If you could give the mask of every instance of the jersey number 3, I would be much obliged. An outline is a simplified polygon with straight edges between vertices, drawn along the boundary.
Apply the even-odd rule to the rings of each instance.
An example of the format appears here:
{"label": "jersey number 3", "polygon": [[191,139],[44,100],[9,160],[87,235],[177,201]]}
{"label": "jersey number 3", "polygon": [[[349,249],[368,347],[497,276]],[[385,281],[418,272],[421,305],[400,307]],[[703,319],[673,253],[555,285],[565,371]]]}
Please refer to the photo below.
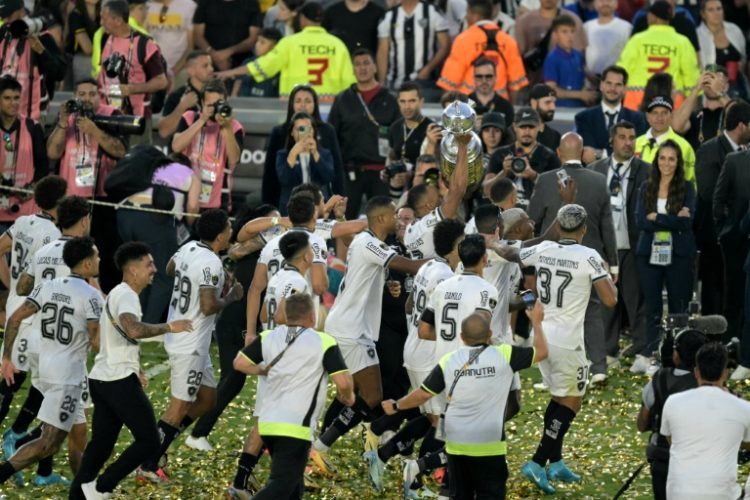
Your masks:
{"label": "jersey number 3", "polygon": [[661,73],[667,71],[670,66],[671,60],[669,57],[655,56],[650,56],[647,58],[648,64],[649,62],[648,72],[652,74]]}
{"label": "jersey number 3", "polygon": [[312,85],[323,85],[323,73],[328,69],[329,65],[329,60],[326,58],[308,58],[307,62],[308,64],[308,74],[311,78],[309,82]]}

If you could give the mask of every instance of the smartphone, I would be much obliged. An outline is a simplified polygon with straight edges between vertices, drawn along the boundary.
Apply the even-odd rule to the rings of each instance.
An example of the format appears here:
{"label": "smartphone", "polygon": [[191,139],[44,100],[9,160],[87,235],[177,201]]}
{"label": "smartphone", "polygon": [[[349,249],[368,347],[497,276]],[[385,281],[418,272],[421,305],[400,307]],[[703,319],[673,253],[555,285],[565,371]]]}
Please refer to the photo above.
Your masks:
{"label": "smartphone", "polygon": [[298,129],[299,134],[300,138],[306,138],[312,135],[312,127],[301,125]]}
{"label": "smartphone", "polygon": [[718,66],[715,64],[707,64],[704,69],[707,72],[714,73],[718,72]]}
{"label": "smartphone", "polygon": [[527,309],[533,309],[536,303],[536,297],[532,291],[527,289],[520,292],[521,297]]}
{"label": "smartphone", "polygon": [[563,169],[559,169],[556,174],[558,178],[558,181],[562,187],[566,187],[569,178],[570,178],[566,171]]}

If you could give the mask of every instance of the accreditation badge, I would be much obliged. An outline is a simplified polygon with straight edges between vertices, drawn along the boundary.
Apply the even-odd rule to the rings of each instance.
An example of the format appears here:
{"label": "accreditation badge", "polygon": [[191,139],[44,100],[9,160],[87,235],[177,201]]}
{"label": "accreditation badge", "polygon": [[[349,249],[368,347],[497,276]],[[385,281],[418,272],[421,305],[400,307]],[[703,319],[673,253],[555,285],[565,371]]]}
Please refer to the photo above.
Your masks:
{"label": "accreditation badge", "polygon": [[211,197],[217,177],[213,164],[202,162],[200,166],[201,180],[200,203],[204,204],[208,203]]}

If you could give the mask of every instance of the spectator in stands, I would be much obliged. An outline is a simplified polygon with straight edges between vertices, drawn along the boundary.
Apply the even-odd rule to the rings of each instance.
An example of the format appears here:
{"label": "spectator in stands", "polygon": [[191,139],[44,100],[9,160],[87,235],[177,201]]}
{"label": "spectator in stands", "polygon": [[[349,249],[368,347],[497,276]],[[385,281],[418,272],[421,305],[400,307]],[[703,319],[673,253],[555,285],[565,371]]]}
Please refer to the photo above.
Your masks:
{"label": "spectator in stands", "polygon": [[298,85],[291,92],[288,103],[286,119],[284,123],[273,128],[269,137],[264,165],[261,194],[263,202],[278,206],[278,202],[281,192],[278,178],[276,172],[276,165],[275,161],[277,152],[285,146],[291,124],[291,119],[294,114],[301,112],[306,112],[314,118],[318,135],[317,142],[322,148],[326,148],[332,153],[336,175],[331,184],[331,193],[344,195],[344,166],[338,140],[334,127],[327,123],[323,122],[321,118],[317,93],[310,85]]}
{"label": "spectator in stands", "polygon": [[488,164],[491,156],[499,147],[509,144],[511,141],[507,132],[507,128],[503,114],[494,112],[483,115],[480,130],[480,136],[482,143],[484,153]]}
{"label": "spectator in stands", "polygon": [[[643,99],[643,88],[650,77],[655,73],[665,72],[673,77],[678,96],[676,102],[680,103],[682,94],[692,89],[699,77],[698,61],[696,55],[697,48],[692,45],[689,39],[677,32],[670,24],[673,14],[672,6],[664,0],[657,0],[648,8],[648,29],[640,33],[634,29],[635,34],[629,40],[622,51],[618,65],[623,67],[629,74],[629,82],[626,91],[625,106],[631,109],[637,109]],[[664,55],[653,56],[652,50],[653,46],[658,46],[659,53]]]}
{"label": "spectator in stands", "polygon": [[[298,9],[298,15],[301,32],[285,37],[267,54],[254,60],[250,64],[227,71],[219,72],[216,76],[223,79],[249,74],[257,83],[280,75],[280,96],[285,97],[290,95],[295,86],[304,83],[309,83],[323,99],[330,100],[354,82],[350,56],[347,48],[340,39],[328,33],[321,26],[324,11],[318,2],[308,2]],[[310,57],[307,49],[314,45],[316,57]]]}
{"label": "spectator in stands", "polygon": [[[693,183],[686,180],[685,163],[680,145],[668,139],[659,145],[653,160],[650,177],[642,186],[638,196],[636,215],[640,234],[636,250],[640,281],[646,309],[646,345],[641,354],[650,356],[658,347],[660,336],[660,327],[663,310],[662,290],[666,285],[669,314],[686,312],[692,291],[694,260],[696,249],[692,228],[696,195]],[[658,365],[652,364],[646,373],[650,376],[658,369]]]}
{"label": "spectator in stands", "polygon": [[541,124],[540,131],[537,138],[537,141],[555,152],[560,143],[561,134],[556,130],[546,124],[553,121],[555,115],[557,98],[555,89],[548,85],[544,84],[537,84],[533,86],[529,95],[529,103],[531,108],[537,111],[541,119]]}
{"label": "spectator in stands", "polygon": [[596,2],[593,0],[576,0],[571,3],[565,3],[563,8],[568,11],[573,12],[584,23],[594,20],[598,17],[598,11],[596,8]]}
{"label": "spectator in stands", "polygon": [[129,11],[128,4],[123,0],[112,0],[103,5],[101,13],[102,25],[107,35],[101,54],[101,69],[99,73],[99,87],[105,104],[110,105],[126,114],[146,117],[146,129],[142,137],[131,139],[131,146],[135,143],[151,143],[151,112],[149,102],[150,94],[166,89],[168,82],[160,51],[155,42],[146,36],[133,30],[128,24]]}
{"label": "spectator in stands", "polygon": [[174,90],[167,96],[158,125],[159,135],[163,138],[167,138],[173,135],[177,128],[183,114],[188,111],[200,112],[199,105],[200,95],[205,84],[211,79],[213,68],[210,55],[206,51],[199,50],[191,52],[187,59],[186,70],[188,77],[186,84]]}
{"label": "spectator in stands", "polygon": [[193,19],[194,27],[194,42],[196,47],[207,51],[211,56],[214,66],[219,70],[227,70],[238,65],[250,56],[255,45],[260,27],[261,17],[260,9],[257,0],[225,0],[221,2],[216,2],[212,0],[199,0]]}
{"label": "spectator in stands", "polygon": [[[670,25],[674,28],[676,32],[688,38],[696,51],[699,51],[699,42],[696,31],[696,27],[697,23],[690,12],[682,6],[678,6],[676,0],[656,0],[666,2],[670,8],[672,14],[668,20]],[[648,14],[651,10],[650,7],[642,9],[636,13],[632,20],[633,29],[632,34],[636,34],[646,30],[651,23],[648,19]],[[652,1],[651,7],[657,2]]]}
{"label": "spectator in stands", "polygon": [[597,97],[596,91],[584,89],[586,80],[583,53],[573,48],[576,24],[569,16],[561,15],[554,20],[551,27],[552,37],[555,43],[554,49],[546,55],[543,70],[544,82],[558,92],[559,99],[558,104],[563,107],[581,107],[593,104]]}
{"label": "spectator in stands", "polygon": [[496,65],[492,60],[482,57],[473,62],[474,86],[474,90],[468,97],[475,102],[474,109],[478,116],[480,117],[489,112],[498,112],[504,115],[506,124],[512,124],[514,112],[512,104],[505,98],[501,96],[495,91],[496,83]]}
{"label": "spectator in stands", "polygon": [[[9,75],[0,77],[0,126],[4,147],[0,147],[0,165],[2,165],[2,184],[25,189],[49,173],[43,128],[30,118],[21,116],[20,112],[22,87],[18,80]],[[33,214],[38,210],[32,198],[8,195],[0,196],[0,228],[8,228],[19,216]]]}
{"label": "spectator in stands", "polygon": [[204,87],[201,95],[200,112],[188,111],[183,114],[175,134],[172,139],[172,149],[177,153],[181,153],[189,158],[194,171],[200,178],[201,183],[200,196],[200,209],[222,208],[230,213],[232,206],[233,171],[239,162],[244,136],[242,125],[228,113],[215,108],[215,104],[228,98],[226,88],[220,80],[210,80]]}
{"label": "spectator in stands", "polygon": [[388,189],[380,180],[380,174],[384,168],[389,151],[388,130],[399,117],[399,108],[397,99],[374,78],[377,70],[373,53],[364,48],[359,48],[353,54],[353,65],[357,83],[337,96],[330,111],[328,119],[335,129],[342,152],[342,156],[346,170],[347,219],[354,219],[359,215],[363,195],[368,199],[375,196],[388,194]]}
{"label": "spectator in stands", "polygon": [[[408,171],[412,171],[417,158],[421,153],[422,145],[428,133],[428,129],[433,123],[431,119],[426,117],[422,114],[422,107],[424,103],[421,86],[415,82],[406,82],[400,85],[398,93],[398,103],[401,117],[392,124],[389,130],[389,157],[390,161],[399,160],[405,163]],[[405,174],[402,180],[406,180]]]}
{"label": "spectator in stands", "polygon": [[67,28],[66,54],[73,59],[69,72],[73,83],[79,81],[90,76],[91,70],[92,41],[100,23],[100,16],[101,0],[76,0],[75,6],[68,16]]}
{"label": "spectator in stands", "polygon": [[[257,83],[251,76],[244,76],[234,82],[232,93],[233,96],[251,97],[278,97],[279,93],[279,74],[274,77]],[[263,28],[260,32],[255,47],[255,56],[243,62],[243,64],[250,64],[255,58],[263,56],[271,51],[282,38],[281,32],[274,28]]]}
{"label": "spectator in stands", "polygon": [[304,3],[303,0],[277,0],[275,4],[266,13],[263,22],[263,26],[267,28],[274,28],[280,31],[283,36],[289,36],[300,30],[297,18],[297,9]]}
{"label": "spectator in stands", "polygon": [[167,68],[170,74],[178,82],[184,81],[184,76],[180,76],[186,66],[189,54],[194,50],[193,19],[197,4],[191,0],[148,0],[148,12],[145,26],[160,48],[167,64]]}
{"label": "spectator in stands", "polygon": [[672,99],[668,97],[658,96],[650,101],[647,108],[646,118],[650,127],[646,133],[637,138],[635,148],[636,155],[642,160],[653,165],[658,151],[661,145],[669,139],[678,145],[681,151],[680,159],[681,165],[680,171],[686,176],[686,180],[692,181],[696,178],[694,173],[695,159],[695,154],[693,149],[687,141],[671,128],[673,104]]}
{"label": "spectator in stands", "polygon": [[590,75],[601,75],[605,69],[616,63],[632,31],[632,25],[626,21],[616,16],[617,0],[594,0],[594,6],[598,14],[597,18],[586,21],[583,26],[589,42],[585,50],[586,70]]}
{"label": "spectator in stands", "polygon": [[494,90],[502,97],[512,102],[516,102],[515,93],[528,85],[522,59],[515,40],[500,29],[498,25],[492,22],[492,5],[489,0],[470,0],[466,20],[471,26],[455,38],[449,55],[444,64],[438,86],[446,90],[457,90],[467,94],[471,93],[478,86],[474,80],[475,68],[474,63],[480,57],[491,60],[495,66],[495,83]]}
{"label": "spectator in stands", "polygon": [[729,86],[726,67],[711,65],[708,70],[703,72],[698,82],[679,108],[674,113],[672,124],[675,131],[685,137],[695,150],[705,141],[717,136],[721,133],[723,126],[722,122],[724,115],[724,110],[730,99],[727,93]]}
{"label": "spectator in stands", "polygon": [[401,4],[388,10],[382,20],[378,28],[378,46],[377,53],[378,81],[392,89],[398,89],[403,81],[417,80],[424,88],[434,88],[435,72],[448,54],[450,46],[447,22],[435,6],[422,0],[403,0]]}
{"label": "spectator in stands", "polygon": [[599,87],[602,97],[601,104],[594,106],[575,115],[575,124],[576,130],[583,138],[585,147],[583,160],[587,164],[611,154],[612,150],[609,132],[615,124],[621,121],[631,122],[635,126],[636,137],[645,134],[648,128],[645,118],[642,113],[623,107],[624,90],[628,82],[628,72],[618,66],[611,66],[602,71],[602,77]]}
{"label": "spectator in stands", "polygon": [[[698,39],[700,44],[700,63],[705,66],[711,64],[716,64],[726,68],[730,87],[740,86],[746,80],[743,75],[743,69],[746,63],[746,42],[744,34],[740,28],[732,22],[726,22],[724,15],[724,8],[721,0],[707,0],[701,3],[700,15],[703,21],[697,30]],[[746,92],[742,96],[747,98]]]}
{"label": "spectator in stands", "polygon": [[368,0],[343,0],[328,7],[325,11],[323,26],[328,32],[340,38],[348,48],[349,52],[353,54],[356,49],[365,48],[375,54],[377,50],[378,40],[378,26],[386,10],[375,2]]}
{"label": "spectator in stands", "polygon": [[54,88],[54,83],[65,79],[66,64],[55,40],[50,34],[45,32],[25,38],[12,37],[7,30],[10,23],[26,16],[23,0],[4,0],[0,7],[0,55],[0,75],[14,75],[21,87],[21,99],[19,111],[21,117],[29,117],[36,121],[40,121],[42,112],[46,109],[50,97],[48,89]]}
{"label": "spectator in stands", "polygon": [[[503,10],[502,1],[492,0],[493,12],[493,22],[498,25],[501,29],[515,39],[515,18],[510,13]],[[511,0],[509,3],[515,4],[515,0]]]}
{"label": "spectator in stands", "polygon": [[318,146],[314,122],[310,114],[302,112],[293,115],[286,143],[286,148],[278,151],[276,158],[276,170],[281,188],[280,206],[282,215],[286,215],[286,205],[290,198],[292,189],[299,184],[311,182],[321,187],[325,199],[331,196],[328,187],[334,176],[333,158],[330,151]]}

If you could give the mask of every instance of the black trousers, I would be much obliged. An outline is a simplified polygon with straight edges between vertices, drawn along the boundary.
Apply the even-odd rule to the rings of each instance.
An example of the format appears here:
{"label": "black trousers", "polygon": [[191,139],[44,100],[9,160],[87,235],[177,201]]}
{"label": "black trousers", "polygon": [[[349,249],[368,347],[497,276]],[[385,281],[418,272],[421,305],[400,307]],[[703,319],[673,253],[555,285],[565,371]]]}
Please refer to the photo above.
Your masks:
{"label": "black trousers", "polygon": [[603,313],[604,308],[600,301],[596,296],[596,292],[592,287],[591,295],[586,311],[584,323],[584,336],[586,353],[591,362],[591,374],[607,374],[605,335]]}
{"label": "black trousers", "polygon": [[745,275],[744,266],[750,244],[747,239],[732,239],[721,239],[721,248],[724,261],[725,278],[724,283],[724,309],[723,313],[727,320],[728,326],[725,338],[729,339],[735,336],[741,338],[743,320]]}
{"label": "black trousers", "polygon": [[649,460],[649,463],[651,472],[653,493],[655,500],[666,500],[666,487],[668,472],[668,462],[664,462],[655,460]]}
{"label": "black trousers", "polygon": [[723,258],[719,244],[715,240],[712,242],[704,242],[699,248],[700,252],[698,276],[702,284],[701,295],[701,313],[704,315],[721,314],[724,294],[724,267]]}
{"label": "black trousers", "polygon": [[110,492],[145,460],[159,452],[160,438],[152,406],[141,385],[137,375],[132,374],[126,378],[115,381],[107,382],[89,379],[89,388],[94,406],[91,438],[85,450],[79,471],[71,486],[69,499],[85,499],[79,486],[94,480],[111,455],[123,424],[129,429],[134,439],[118,458],[106,468],[97,481],[98,490]]}
{"label": "black trousers", "polygon": [[508,475],[507,463],[504,455],[476,457],[448,454],[448,466],[450,478],[451,500],[491,500],[504,499],[506,495],[506,483]]}
{"label": "black trousers", "polygon": [[617,356],[619,349],[619,338],[624,316],[628,318],[633,344],[640,352],[646,345],[645,322],[645,308],[639,280],[637,264],[635,252],[631,250],[619,250],[618,254],[619,262],[619,280],[617,284],[620,300],[615,308],[602,307],[604,321],[606,345],[606,354],[610,356]]}
{"label": "black trousers", "polygon": [[347,219],[355,219],[359,216],[362,203],[363,194],[368,199],[380,195],[387,196],[389,193],[389,188],[380,178],[380,171],[355,171],[355,181],[352,181],[347,171],[345,184],[346,194],[348,198],[346,214]]}
{"label": "black trousers", "polygon": [[289,437],[273,436],[261,436],[271,455],[272,461],[269,479],[265,486],[252,498],[256,500],[296,500],[302,498],[304,490],[304,472],[308,458],[311,443],[308,441]]}

